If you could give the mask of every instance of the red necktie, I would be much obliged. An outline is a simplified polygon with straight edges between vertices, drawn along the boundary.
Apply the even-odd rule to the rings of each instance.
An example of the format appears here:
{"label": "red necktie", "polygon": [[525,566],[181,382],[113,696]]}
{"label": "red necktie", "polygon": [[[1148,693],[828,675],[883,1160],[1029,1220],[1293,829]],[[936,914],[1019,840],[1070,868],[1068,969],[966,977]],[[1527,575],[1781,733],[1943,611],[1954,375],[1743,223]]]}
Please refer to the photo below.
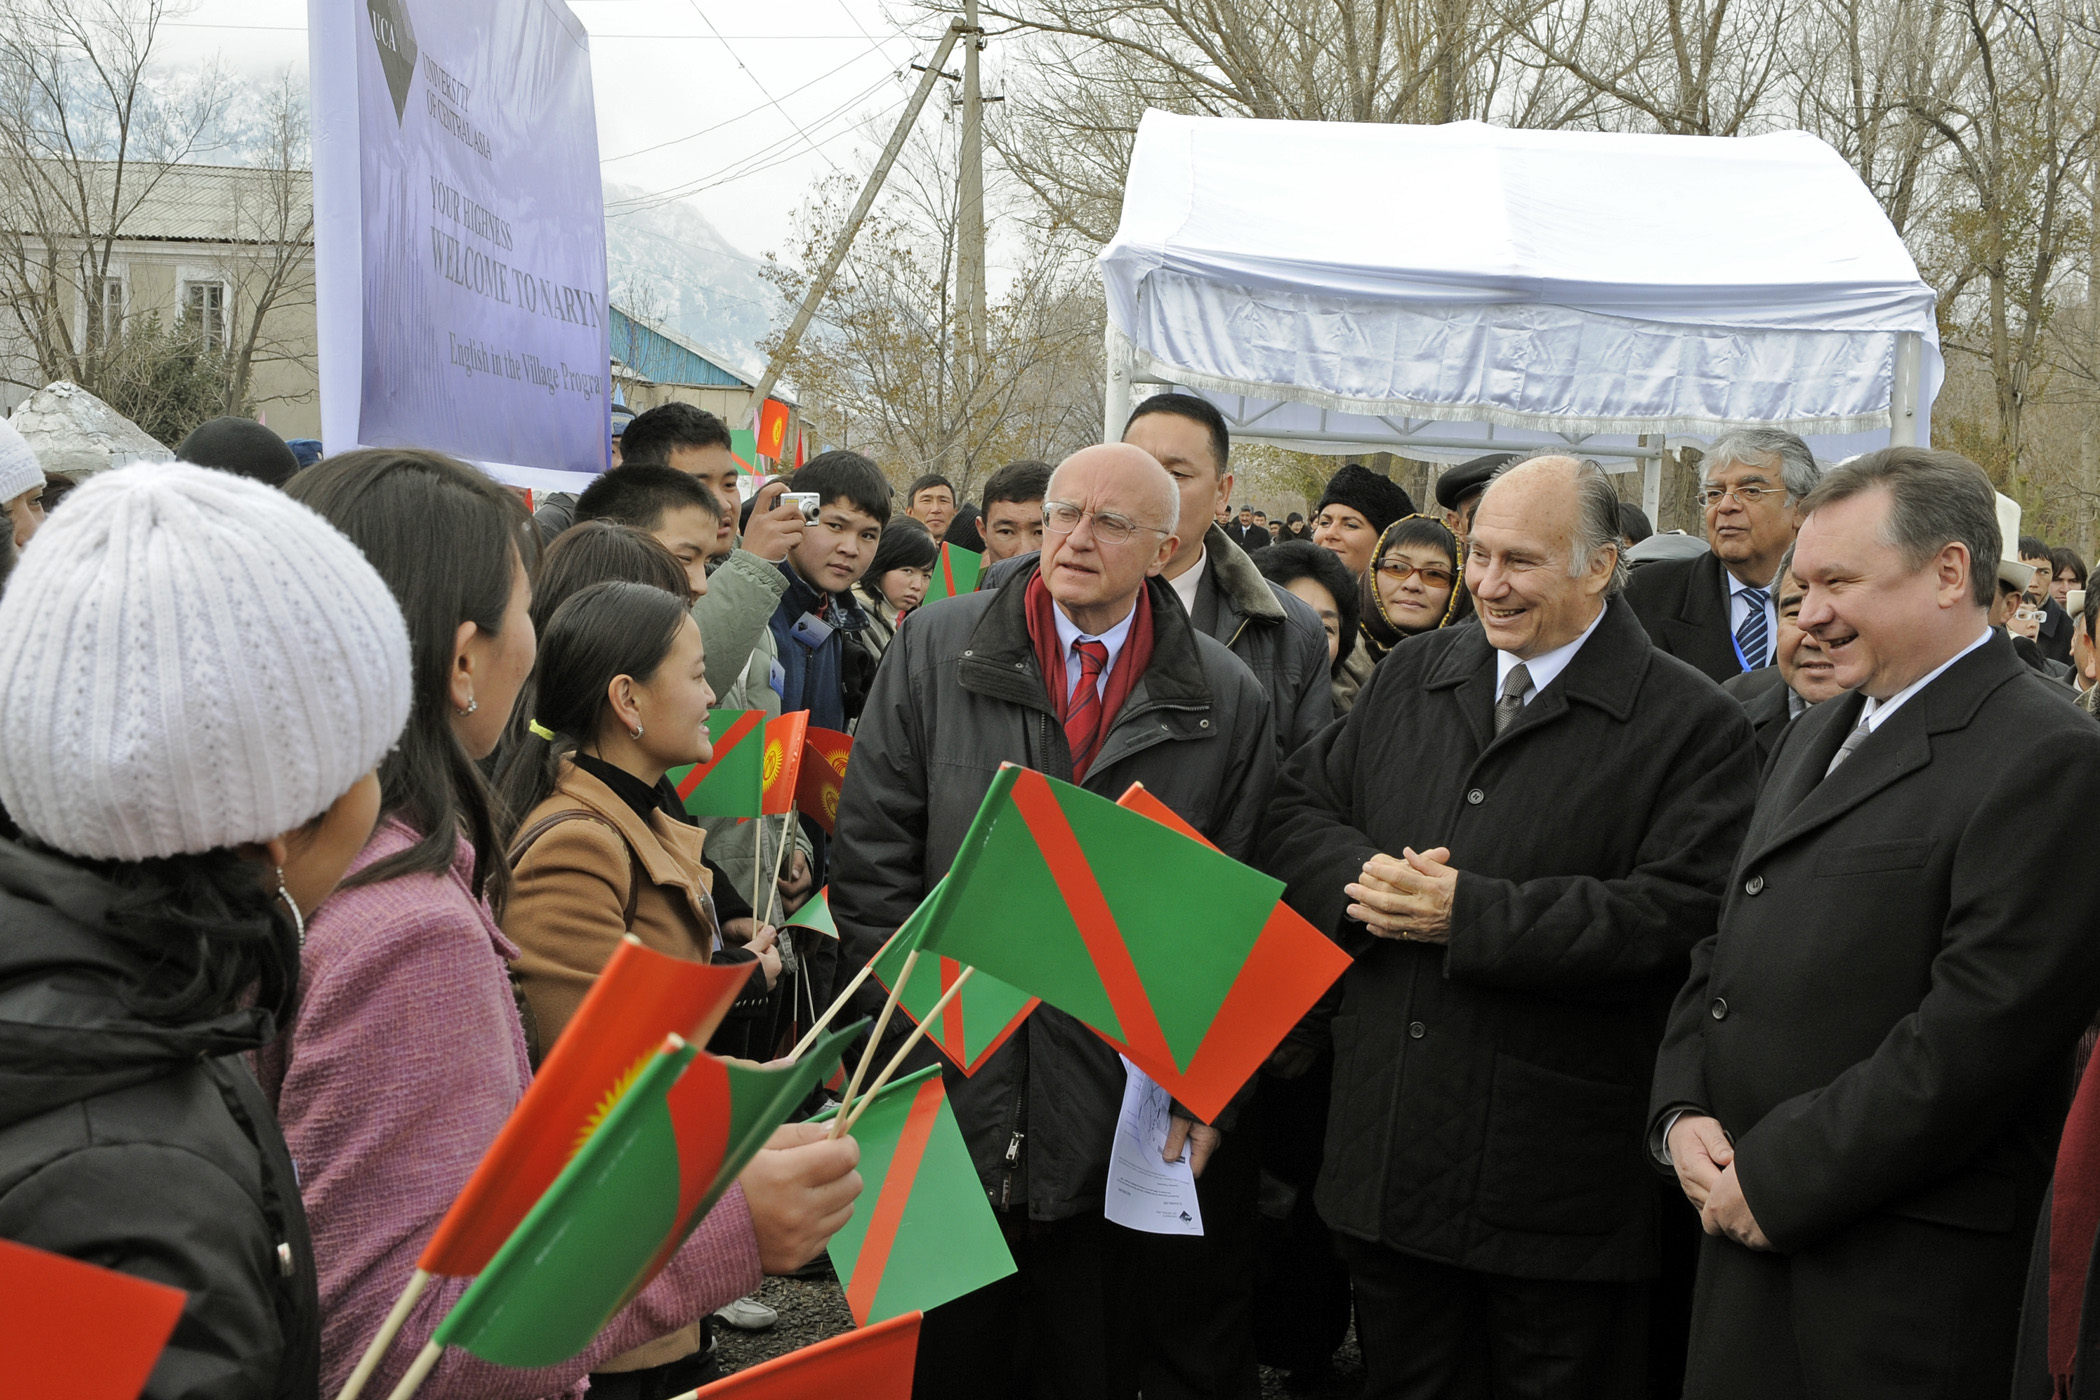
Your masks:
{"label": "red necktie", "polygon": [[1072,643],[1079,660],[1079,678],[1069,699],[1065,723],[1075,780],[1082,779],[1099,746],[1102,715],[1098,682],[1107,664],[1108,654],[1106,646],[1100,641],[1079,640]]}

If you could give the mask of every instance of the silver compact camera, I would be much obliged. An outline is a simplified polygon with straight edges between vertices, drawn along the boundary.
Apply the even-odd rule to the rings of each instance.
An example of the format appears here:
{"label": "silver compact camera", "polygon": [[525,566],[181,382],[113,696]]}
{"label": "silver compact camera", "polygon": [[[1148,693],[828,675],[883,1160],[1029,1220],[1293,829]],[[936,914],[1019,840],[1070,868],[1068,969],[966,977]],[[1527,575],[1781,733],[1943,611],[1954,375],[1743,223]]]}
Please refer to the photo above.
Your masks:
{"label": "silver compact camera", "polygon": [[792,503],[798,508],[804,521],[813,524],[818,518],[821,498],[818,492],[784,492],[781,498],[783,503]]}

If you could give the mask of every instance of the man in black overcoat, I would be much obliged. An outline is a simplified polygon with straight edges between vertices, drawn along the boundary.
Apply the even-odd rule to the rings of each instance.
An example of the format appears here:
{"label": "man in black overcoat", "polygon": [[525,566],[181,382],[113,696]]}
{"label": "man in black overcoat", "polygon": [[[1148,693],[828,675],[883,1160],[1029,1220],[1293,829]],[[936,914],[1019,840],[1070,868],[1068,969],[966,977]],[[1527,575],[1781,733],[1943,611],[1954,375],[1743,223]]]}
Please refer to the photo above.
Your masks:
{"label": "man in black overcoat", "polygon": [[1770,664],[1778,625],[1773,589],[1779,563],[1798,526],[1798,502],[1816,483],[1820,472],[1807,445],[1796,435],[1777,429],[1739,429],[1714,441],[1702,461],[1701,499],[1710,551],[1690,558],[1649,562],[1632,574],[1626,598],[1657,646],[1720,682]]}
{"label": "man in black overcoat", "polygon": [[1769,760],[1787,726],[1812,706],[1841,695],[1844,689],[1835,682],[1833,668],[1817,639],[1801,630],[1797,621],[1805,589],[1791,569],[1791,549],[1781,567],[1777,588],[1778,620],[1774,664],[1724,681],[1722,689],[1742,704],[1755,732],[1760,768]]}
{"label": "man in black overcoat", "polygon": [[1740,707],[1688,666],[1659,652],[1621,600],[1617,494],[1595,465],[1551,456],[1513,465],[1490,485],[1474,519],[1466,576],[1482,624],[1406,640],[1382,661],[1350,716],[1293,757],[1279,786],[1268,868],[1289,883],[1288,900],[1354,954],[1333,1028],[1335,1061],[1330,1123],[1316,1201],[1351,1270],[1370,1397],[1641,1395],[1643,1284],[1658,1268],[1658,1200],[1642,1140],[1646,1090],[1666,1008],[1693,946],[1712,930],[1728,866],[1755,799],[1754,743]]}
{"label": "man in black overcoat", "polygon": [[1986,622],[2000,549],[1991,488],[1980,469],[1954,454],[1901,446],[1835,468],[1807,499],[1793,567],[1807,587],[1798,625],[1819,639],[1849,694],[1813,708],[1782,736],[1730,883],[1718,933],[1700,945],[1672,1013],[1651,1099],[1650,1148],[1670,1162],[1705,1226],[1685,1395],[1693,1400],[1998,1396],[2008,1393],[2022,1276],[2065,1107],[2072,1048],[2100,999],[2100,869],[2080,821],[2032,822],[2036,802],[2074,811],[2100,791],[2100,731],[2020,662]]}

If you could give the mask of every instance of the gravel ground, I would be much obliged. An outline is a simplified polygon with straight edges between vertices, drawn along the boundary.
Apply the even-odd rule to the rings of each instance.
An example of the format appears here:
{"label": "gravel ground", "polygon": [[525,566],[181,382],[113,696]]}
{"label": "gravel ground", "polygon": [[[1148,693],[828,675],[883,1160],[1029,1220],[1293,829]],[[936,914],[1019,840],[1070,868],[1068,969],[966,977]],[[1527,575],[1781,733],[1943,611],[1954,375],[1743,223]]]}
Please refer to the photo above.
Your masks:
{"label": "gravel ground", "polygon": [[[759,1297],[780,1313],[780,1322],[769,1331],[750,1333],[716,1325],[717,1346],[715,1355],[718,1368],[725,1375],[851,1329],[853,1324],[837,1281],[772,1277],[765,1280]],[[1360,1361],[1352,1329],[1337,1357],[1337,1372],[1328,1384],[1303,1390],[1287,1388],[1281,1372],[1262,1367],[1262,1400],[1347,1400],[1357,1394],[1361,1384]]]}

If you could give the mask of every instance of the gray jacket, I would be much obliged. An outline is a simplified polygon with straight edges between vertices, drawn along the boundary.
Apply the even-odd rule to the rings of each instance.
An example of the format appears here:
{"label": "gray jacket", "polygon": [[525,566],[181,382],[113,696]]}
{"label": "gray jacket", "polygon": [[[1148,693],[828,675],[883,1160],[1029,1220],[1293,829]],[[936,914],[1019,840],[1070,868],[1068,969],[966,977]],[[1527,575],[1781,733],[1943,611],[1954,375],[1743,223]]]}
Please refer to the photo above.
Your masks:
{"label": "gray jacket", "polygon": [[[1001,763],[1012,761],[1069,781],[1072,761],[1027,629],[1025,571],[1001,586],[938,602],[917,611],[891,642],[863,713],[837,819],[831,906],[841,932],[840,977],[864,964],[945,872]],[[1194,630],[1167,583],[1153,579],[1143,602],[1152,609],[1154,648],[1149,666],[1117,714],[1083,786],[1113,799],[1137,780],[1227,853],[1243,860],[1252,856],[1277,764],[1267,697],[1248,669],[1220,644]],[[970,1078],[944,1063],[948,1094],[985,1188],[996,1207],[1026,1208],[1030,1218],[1050,1221],[1101,1210],[1110,1144],[1126,1078],[1117,1055],[1093,1031],[1044,1005]],[[870,983],[868,1000],[879,1009],[881,991]]]}
{"label": "gray jacket", "polygon": [[[1246,551],[1214,523],[1205,535],[1206,569],[1192,617],[1197,629],[1228,647],[1253,673],[1270,699],[1274,732],[1282,759],[1288,757],[1335,718],[1324,625],[1311,607],[1284,588],[1265,579],[1254,566]],[[1032,552],[997,565],[990,575],[990,586],[999,586],[1017,572],[1035,570],[1040,556]]]}

